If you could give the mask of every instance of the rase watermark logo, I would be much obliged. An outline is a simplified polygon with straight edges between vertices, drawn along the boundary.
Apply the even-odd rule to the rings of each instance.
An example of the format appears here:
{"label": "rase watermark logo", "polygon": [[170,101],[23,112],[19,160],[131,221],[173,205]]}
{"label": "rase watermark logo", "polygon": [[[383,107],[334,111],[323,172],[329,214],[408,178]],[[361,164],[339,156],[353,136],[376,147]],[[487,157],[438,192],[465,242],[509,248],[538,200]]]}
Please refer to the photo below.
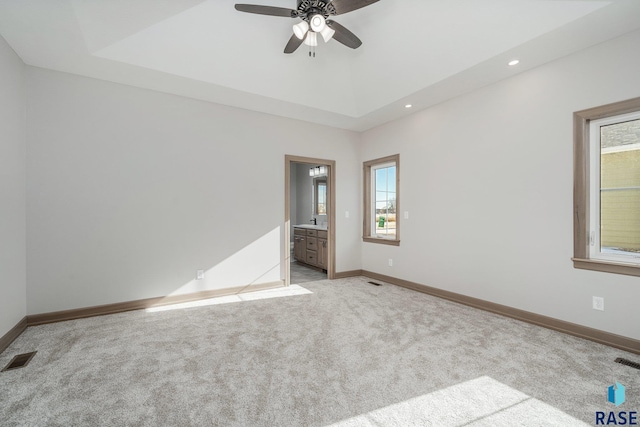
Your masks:
{"label": "rase watermark logo", "polygon": [[[638,413],[635,411],[610,411],[608,412],[596,411],[596,425],[629,425],[631,426],[638,425]],[[618,407],[624,403],[626,398],[625,394],[626,390],[623,385],[616,381],[614,385],[609,386],[607,390],[607,401]]]}
{"label": "rase watermark logo", "polygon": [[621,405],[621,404],[625,402],[625,388],[623,385],[616,381],[615,385],[608,386],[608,401],[613,404],[617,407]]}

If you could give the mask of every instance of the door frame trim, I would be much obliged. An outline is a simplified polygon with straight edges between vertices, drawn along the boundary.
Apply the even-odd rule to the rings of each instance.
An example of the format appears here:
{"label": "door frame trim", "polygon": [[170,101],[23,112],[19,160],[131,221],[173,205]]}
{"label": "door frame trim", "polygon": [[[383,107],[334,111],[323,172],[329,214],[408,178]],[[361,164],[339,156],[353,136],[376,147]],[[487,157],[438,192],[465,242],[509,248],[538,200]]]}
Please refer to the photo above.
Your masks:
{"label": "door frame trim", "polygon": [[289,286],[290,282],[291,242],[290,243],[291,231],[291,225],[290,209],[291,205],[290,194],[291,163],[301,163],[327,166],[329,170],[327,175],[328,209],[327,223],[328,229],[328,258],[327,273],[328,279],[335,279],[335,260],[336,234],[335,230],[336,218],[336,160],[331,160],[290,155],[285,155],[285,210],[284,244],[284,255],[283,259],[285,260],[284,273],[285,286]]}

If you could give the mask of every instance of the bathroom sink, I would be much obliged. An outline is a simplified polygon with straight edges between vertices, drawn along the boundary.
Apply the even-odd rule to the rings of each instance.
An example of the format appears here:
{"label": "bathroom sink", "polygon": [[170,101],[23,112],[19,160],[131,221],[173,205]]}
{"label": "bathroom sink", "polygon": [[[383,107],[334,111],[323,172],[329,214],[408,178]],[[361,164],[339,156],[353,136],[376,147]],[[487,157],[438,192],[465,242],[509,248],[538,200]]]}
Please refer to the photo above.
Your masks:
{"label": "bathroom sink", "polygon": [[302,224],[300,225],[294,225],[295,228],[316,229],[314,230],[327,230],[327,226],[325,225],[318,225],[306,224]]}

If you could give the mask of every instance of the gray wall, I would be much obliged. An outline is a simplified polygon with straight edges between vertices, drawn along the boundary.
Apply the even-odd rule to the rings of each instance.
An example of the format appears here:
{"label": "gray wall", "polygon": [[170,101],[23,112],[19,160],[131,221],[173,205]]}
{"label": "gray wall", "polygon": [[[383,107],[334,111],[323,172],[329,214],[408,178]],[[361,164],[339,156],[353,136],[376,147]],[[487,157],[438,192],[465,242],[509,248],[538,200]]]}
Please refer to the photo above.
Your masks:
{"label": "gray wall", "polygon": [[[572,112],[579,110],[640,96],[640,56],[635,53],[640,45],[640,32],[634,32],[410,116],[366,132],[363,136],[363,160],[401,153],[401,211],[409,211],[410,218],[401,222],[401,247],[362,243],[362,267],[366,269],[634,338],[640,340],[640,278],[574,269],[572,265],[573,239]],[[592,310],[592,296],[604,296],[606,312]],[[388,258],[394,258],[394,267],[388,267]]]}
{"label": "gray wall", "polygon": [[0,36],[0,337],[4,335],[26,315],[26,264],[25,231],[25,119],[26,113],[25,106],[24,63]]}
{"label": "gray wall", "polygon": [[[29,273],[27,290],[29,314],[234,286],[275,281],[282,278],[284,207],[284,154],[322,158],[328,152],[340,165],[338,180],[345,183],[337,192],[337,206],[345,210],[358,209],[359,135],[355,133],[91,79],[28,67],[29,99],[27,239]],[[359,236],[358,222],[342,218],[337,224],[337,272],[360,268],[360,254],[350,249]],[[193,281],[197,269],[207,269],[206,280]]]}
{"label": "gray wall", "polygon": [[[284,154],[337,160],[337,271],[367,269],[631,337],[640,340],[639,278],[572,269],[572,111],[640,96],[640,57],[631,54],[640,43],[640,32],[635,32],[359,135],[340,130],[26,66],[0,39],[0,164],[3,175],[0,185],[0,268],[0,334],[4,334],[27,313],[38,313],[273,280],[282,277],[284,198]],[[401,211],[410,211],[410,219],[402,221],[401,247],[361,243],[361,161],[401,153]],[[27,131],[26,231],[28,279],[25,287],[25,127]],[[604,296],[606,312],[591,310],[591,296]],[[195,269],[207,269],[207,280],[194,282]],[[28,112],[25,126],[24,88],[26,85]],[[394,267],[388,267],[387,258],[394,258]]]}

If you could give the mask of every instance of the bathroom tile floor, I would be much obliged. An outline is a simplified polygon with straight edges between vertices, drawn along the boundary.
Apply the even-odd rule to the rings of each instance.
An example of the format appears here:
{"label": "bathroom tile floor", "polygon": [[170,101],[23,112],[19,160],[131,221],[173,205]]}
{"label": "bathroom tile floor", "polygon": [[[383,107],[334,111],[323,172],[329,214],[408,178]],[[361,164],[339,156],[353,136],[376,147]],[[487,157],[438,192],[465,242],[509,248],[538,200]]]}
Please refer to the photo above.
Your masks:
{"label": "bathroom tile floor", "polygon": [[328,275],[324,272],[308,267],[303,264],[296,261],[292,261],[290,265],[290,272],[291,284],[298,284],[322,280],[326,280]]}

